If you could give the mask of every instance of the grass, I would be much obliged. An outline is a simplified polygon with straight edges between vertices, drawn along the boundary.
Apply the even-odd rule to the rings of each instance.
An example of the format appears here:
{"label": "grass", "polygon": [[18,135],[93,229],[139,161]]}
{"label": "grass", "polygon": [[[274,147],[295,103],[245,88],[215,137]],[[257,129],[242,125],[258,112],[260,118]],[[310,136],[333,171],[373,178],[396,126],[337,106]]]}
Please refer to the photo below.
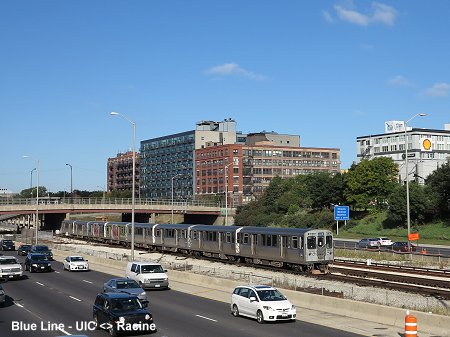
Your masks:
{"label": "grass", "polygon": [[[351,221],[345,229],[344,223],[340,220],[339,227],[339,234],[335,238],[346,239],[360,239],[364,237],[376,237],[387,236],[393,241],[407,241],[407,228],[400,227],[394,228],[383,228],[383,222],[386,217],[385,212],[376,212],[368,215],[360,220]],[[450,246],[450,224],[443,222],[429,224],[416,226],[416,225],[411,226],[411,233],[418,232],[420,237],[419,238],[418,244],[426,244],[445,245]]]}

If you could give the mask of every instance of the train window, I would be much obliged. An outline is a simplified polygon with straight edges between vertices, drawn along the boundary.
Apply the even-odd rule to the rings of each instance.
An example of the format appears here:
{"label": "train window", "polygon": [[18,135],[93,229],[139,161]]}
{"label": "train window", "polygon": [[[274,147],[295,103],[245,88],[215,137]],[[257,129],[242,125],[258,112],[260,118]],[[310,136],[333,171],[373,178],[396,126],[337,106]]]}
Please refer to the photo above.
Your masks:
{"label": "train window", "polygon": [[316,237],[314,236],[308,236],[307,239],[307,248],[310,249],[315,249],[316,247]]}
{"label": "train window", "polygon": [[206,232],[207,234],[207,241],[217,241],[217,233],[215,232]]}
{"label": "train window", "polygon": [[254,245],[258,245],[258,235],[254,234],[253,235],[253,243]]}
{"label": "train window", "polygon": [[241,239],[242,235],[243,234],[239,233],[237,235],[237,243],[241,243]]}
{"label": "train window", "polygon": [[232,233],[228,232],[226,234],[226,241],[227,243],[231,243],[231,234]]}
{"label": "train window", "polygon": [[266,242],[265,240],[266,244],[264,245],[268,246],[272,246],[272,235],[266,235]]}
{"label": "train window", "polygon": [[304,237],[299,237],[300,240],[299,249],[303,250],[304,248]]}
{"label": "train window", "polygon": [[248,244],[249,242],[249,234],[247,233],[246,232],[243,236],[243,242],[244,244]]}
{"label": "train window", "polygon": [[326,238],[326,244],[327,248],[332,248],[332,237],[331,235],[327,235]]}
{"label": "train window", "polygon": [[192,239],[197,239],[198,235],[197,237],[197,231],[192,231],[194,232],[191,232]]}
{"label": "train window", "polygon": [[277,247],[277,235],[272,235],[272,245],[273,247]]}
{"label": "train window", "polygon": [[291,238],[292,240],[292,248],[297,249],[298,249],[298,237],[295,236]]}
{"label": "train window", "polygon": [[156,232],[155,236],[156,235],[158,238],[161,234],[160,233],[160,229],[157,229]]}
{"label": "train window", "polygon": [[319,248],[323,247],[325,243],[325,241],[324,243],[325,239],[323,236],[319,236],[321,237],[318,237],[317,243]]}
{"label": "train window", "polygon": [[165,232],[165,236],[171,238],[173,238],[175,234],[174,231],[174,229],[166,229]]}
{"label": "train window", "polygon": [[266,236],[265,234],[261,234],[261,245],[265,246],[266,244]]}

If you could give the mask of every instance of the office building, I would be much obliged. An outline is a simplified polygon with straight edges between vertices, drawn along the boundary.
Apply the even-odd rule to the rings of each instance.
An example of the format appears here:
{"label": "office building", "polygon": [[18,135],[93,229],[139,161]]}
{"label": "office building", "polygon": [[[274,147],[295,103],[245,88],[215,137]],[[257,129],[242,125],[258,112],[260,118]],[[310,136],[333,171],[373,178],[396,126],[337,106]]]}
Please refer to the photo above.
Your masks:
{"label": "office building", "polygon": [[[132,178],[133,168],[132,164],[133,160],[133,151],[129,151],[125,153],[118,153],[116,157],[108,158],[107,167],[107,192],[118,191],[132,191]],[[135,151],[135,196],[139,197],[140,158],[139,153]]]}
{"label": "office building", "polygon": [[[403,121],[389,121],[385,123],[385,132],[371,135],[357,137],[357,163],[364,159],[370,159],[378,157],[389,157],[399,166],[399,177],[400,181],[405,181],[407,176],[405,156],[406,152],[408,153],[408,174],[409,180],[414,180],[423,185],[425,179],[435,170],[447,161],[450,156],[450,124],[445,124],[444,130],[415,128],[408,127],[405,133],[405,126]],[[407,151],[405,147],[407,143]]]}

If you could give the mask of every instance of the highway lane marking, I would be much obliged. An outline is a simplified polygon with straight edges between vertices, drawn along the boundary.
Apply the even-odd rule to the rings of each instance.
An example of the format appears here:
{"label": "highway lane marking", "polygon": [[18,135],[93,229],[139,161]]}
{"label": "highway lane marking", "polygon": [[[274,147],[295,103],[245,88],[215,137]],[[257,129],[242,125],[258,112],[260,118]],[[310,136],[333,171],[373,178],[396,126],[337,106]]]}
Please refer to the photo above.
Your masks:
{"label": "highway lane marking", "polygon": [[67,335],[71,335],[72,334],[68,332],[61,328],[56,329],[62,332]]}
{"label": "highway lane marking", "polygon": [[213,319],[203,316],[199,315],[194,315],[197,317],[201,318],[215,322],[217,322],[217,320]]}
{"label": "highway lane marking", "polygon": [[16,303],[14,303],[15,305],[20,307],[23,308],[24,308],[24,306],[20,304]]}
{"label": "highway lane marking", "polygon": [[44,286],[45,288],[45,284],[43,284],[39,282],[36,281],[37,284],[41,286]]}
{"label": "highway lane marking", "polygon": [[84,282],[91,284],[93,284],[93,282],[86,280],[81,280]]}
{"label": "highway lane marking", "polygon": [[58,274],[61,272],[57,271],[53,271]]}
{"label": "highway lane marking", "polygon": [[77,301],[81,302],[82,300],[79,299],[75,297],[71,296],[68,296],[71,298]]}

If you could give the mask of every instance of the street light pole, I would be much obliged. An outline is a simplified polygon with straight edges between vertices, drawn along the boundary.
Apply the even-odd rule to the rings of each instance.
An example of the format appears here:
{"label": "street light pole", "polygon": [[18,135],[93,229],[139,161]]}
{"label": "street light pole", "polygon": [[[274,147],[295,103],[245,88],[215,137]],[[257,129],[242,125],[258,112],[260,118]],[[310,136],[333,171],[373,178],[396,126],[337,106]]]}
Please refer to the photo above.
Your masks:
{"label": "street light pole", "polygon": [[35,169],[37,168],[33,168],[31,171],[31,177],[30,184],[31,195],[32,197],[32,192],[31,188],[32,190],[33,175],[33,171],[37,170]]}
{"label": "street light pole", "polygon": [[174,187],[174,179],[179,176],[181,176],[184,174],[177,174],[171,178],[171,212],[171,222],[173,225],[174,221]]}
{"label": "street light pole", "polygon": [[117,112],[111,112],[110,114],[114,116],[120,116],[127,120],[127,121],[131,123],[133,131],[133,135],[132,156],[132,198],[131,231],[131,259],[133,262],[134,258],[134,253],[135,231],[135,154],[136,132],[136,123],[132,121],[122,114],[121,114]]}
{"label": "street light pole", "polygon": [[72,199],[73,190],[73,186],[72,182],[73,182],[72,178],[73,174],[72,176],[72,170],[73,168],[71,164],[65,163],[67,164],[65,165],[70,167],[71,179],[71,185],[70,183],[71,189],[71,193],[70,195]]}
{"label": "street light pole", "polygon": [[418,113],[413,116],[405,122],[404,128],[405,132],[405,167],[406,173],[405,171],[406,181],[406,201],[407,213],[407,217],[408,247],[408,252],[410,252],[411,246],[410,240],[409,238],[411,233],[410,224],[410,206],[409,185],[409,178],[408,157],[408,147],[407,128],[407,124],[412,120],[418,116],[422,117],[428,115],[424,113]]}
{"label": "street light pole", "polygon": [[[36,174],[37,178],[36,193],[36,210],[35,229],[35,245],[39,244],[38,243],[38,236],[39,216],[39,163],[40,165],[39,160],[38,158],[36,161]],[[26,156],[26,155],[22,157],[25,158],[31,158],[30,156]]]}
{"label": "street light pole", "polygon": [[228,167],[233,164],[233,162],[226,165],[225,166],[225,226],[229,225],[228,224]]}

